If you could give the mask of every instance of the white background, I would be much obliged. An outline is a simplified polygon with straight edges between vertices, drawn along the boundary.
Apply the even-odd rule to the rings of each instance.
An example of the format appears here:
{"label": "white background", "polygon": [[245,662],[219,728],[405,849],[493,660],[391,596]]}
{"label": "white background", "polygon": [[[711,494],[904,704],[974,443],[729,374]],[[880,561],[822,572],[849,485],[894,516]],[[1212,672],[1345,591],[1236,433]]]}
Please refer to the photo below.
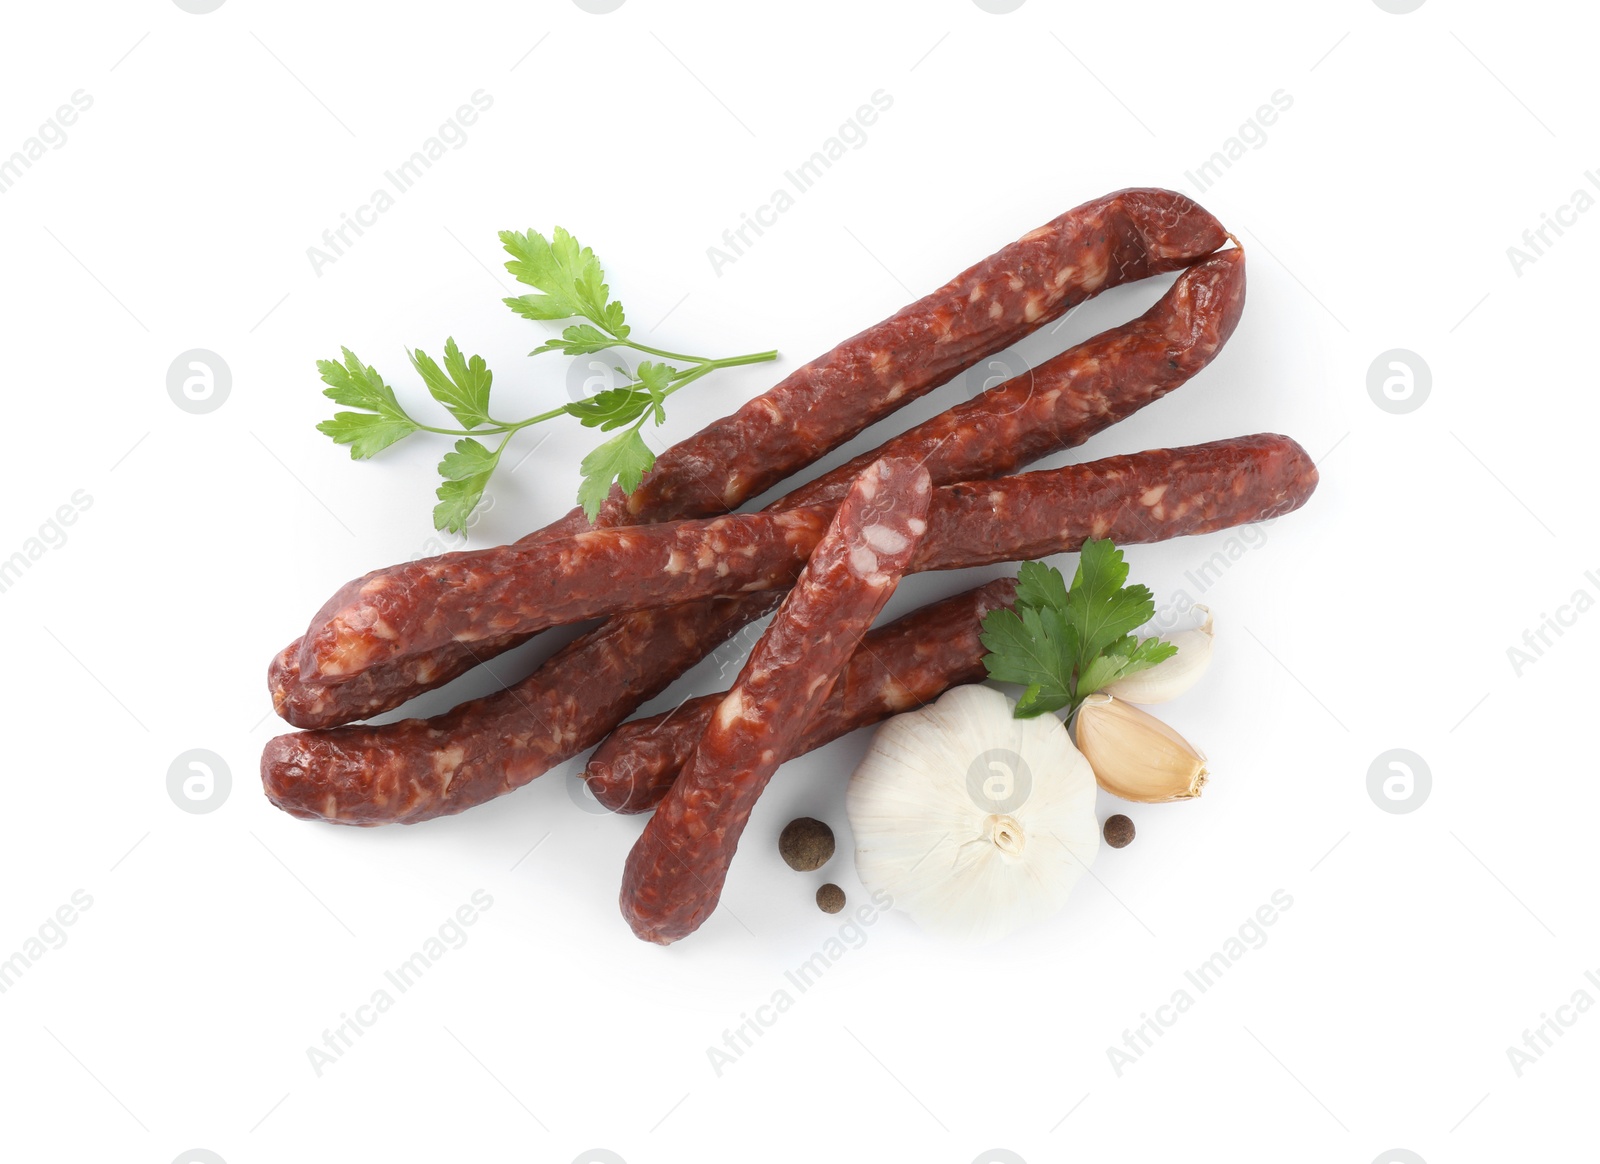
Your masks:
{"label": "white background", "polygon": [[[1590,38],[1570,8],[1431,1],[1409,15],[1349,2],[1069,6],[1037,0],[999,16],[967,0],[787,6],[630,0],[606,16],[557,0],[428,6],[231,0],[206,16],[157,0],[13,8],[0,91],[0,155],[18,147],[80,88],[94,105],[0,200],[7,352],[7,489],[0,558],[20,550],[79,489],[93,502],[0,599],[9,733],[0,837],[0,960],[81,889],[93,904],[0,999],[0,1158],[167,1162],[198,1146],[231,1163],[365,1159],[624,1160],[1025,1159],[1373,1161],[1402,1146],[1432,1164],[1588,1153],[1600,1016],[1589,1010],[1519,1078],[1506,1051],[1600,973],[1593,900],[1592,617],[1585,614],[1518,676],[1506,653],[1600,568],[1586,474],[1595,426],[1592,267],[1600,215],[1583,216],[1518,274],[1506,250],[1584,187],[1595,157]],[[865,732],[784,767],[759,807],[728,882],[726,912],[670,950],[636,942],[615,906],[622,861],[642,823],[580,809],[571,762],[511,797],[422,827],[354,831],[291,820],[257,794],[258,752],[278,729],[262,682],[267,661],[346,578],[425,549],[440,440],[420,436],[371,463],[353,463],[312,426],[330,412],[312,363],[348,343],[427,409],[403,351],[454,335],[498,370],[497,392],[529,413],[565,399],[561,357],[524,358],[543,330],[506,312],[496,230],[564,225],[597,250],[642,339],[708,355],[780,347],[781,364],[720,374],[676,399],[660,448],[1068,206],[1138,183],[1197,193],[1248,248],[1250,303],[1232,344],[1196,382],[1073,454],[1081,458],[1265,430],[1291,433],[1322,463],[1322,488],[1204,592],[1221,628],[1215,668],[1167,717],[1211,755],[1215,777],[1200,802],[1132,809],[1138,841],[1101,857],[1057,922],[978,953],[944,948],[887,914],[719,1077],[706,1054],[840,929],[810,901],[824,878],[866,900],[851,866],[842,792]],[[497,482],[472,544],[506,541],[567,511],[590,434],[556,423],[536,455]],[[494,99],[469,136],[320,276],[306,253],[479,88]],[[736,263],[714,273],[707,251],[880,88],[893,108]],[[319,1077],[306,1054],[479,889],[494,900],[456,948]],[[1119,1076],[1107,1054],[1279,889],[1294,899],[1267,936]],[[1143,311],[1171,277],[1112,291],[1023,347],[1036,358]],[[191,347],[218,352],[233,374],[222,408],[192,416],[167,397],[167,366]],[[233,791],[216,812],[186,814],[167,795],[168,765],[194,747],[225,759]],[[1367,792],[1368,766],[1391,747],[1423,756],[1434,784],[1417,812],[1382,812]],[[1433,392],[1415,412],[1391,415],[1367,394],[1368,365],[1394,347],[1427,361]],[[1132,549],[1133,573],[1169,602],[1228,535]],[[775,833],[803,812],[833,823],[842,851],[821,874],[792,874],[775,857]],[[1202,195],[1191,173],[1281,89],[1293,106]],[[903,410],[825,465],[966,397],[958,382]],[[999,574],[999,569],[908,582],[892,614]],[[493,685],[477,675],[424,702],[426,712]],[[708,664],[657,702],[717,688]]]}

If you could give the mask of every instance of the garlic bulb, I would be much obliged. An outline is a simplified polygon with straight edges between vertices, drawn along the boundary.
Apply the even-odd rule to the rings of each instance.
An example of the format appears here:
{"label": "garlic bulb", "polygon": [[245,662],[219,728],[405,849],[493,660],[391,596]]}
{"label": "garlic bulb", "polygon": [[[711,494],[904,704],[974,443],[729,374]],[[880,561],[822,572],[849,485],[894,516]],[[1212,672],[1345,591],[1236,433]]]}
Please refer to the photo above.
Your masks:
{"label": "garlic bulb", "polygon": [[1177,653],[1152,667],[1117,680],[1101,689],[1117,698],[1138,704],[1157,704],[1178,697],[1194,686],[1211,661],[1214,633],[1211,612],[1205,605],[1196,605],[1191,608],[1200,620],[1200,625],[1167,632],[1148,625],[1133,632],[1137,638],[1158,637],[1178,647]]}
{"label": "garlic bulb", "polygon": [[987,942],[1056,913],[1099,849],[1094,776],[1057,716],[1015,720],[1011,700],[994,688],[974,684],[953,689],[929,706],[891,718],[878,729],[847,790],[847,809],[855,840],[857,871],[869,891],[885,893],[927,930],[966,941]]}
{"label": "garlic bulb", "polygon": [[1114,795],[1135,802],[1157,803],[1198,797],[1208,775],[1203,755],[1174,730],[1147,712],[1101,691],[1088,696],[1077,712],[1074,731],[1077,744],[1100,786]]}

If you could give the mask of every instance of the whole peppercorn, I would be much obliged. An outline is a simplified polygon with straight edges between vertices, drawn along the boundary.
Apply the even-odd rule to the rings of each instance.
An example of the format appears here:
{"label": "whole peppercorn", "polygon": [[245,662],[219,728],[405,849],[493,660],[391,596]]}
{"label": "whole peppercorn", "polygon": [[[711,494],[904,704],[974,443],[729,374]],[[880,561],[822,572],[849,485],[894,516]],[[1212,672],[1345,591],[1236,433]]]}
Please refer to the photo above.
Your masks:
{"label": "whole peppercorn", "polygon": [[1117,814],[1106,819],[1103,829],[1104,838],[1110,847],[1120,849],[1131,843],[1135,836],[1135,825],[1127,815]]}
{"label": "whole peppercorn", "polygon": [[821,868],[833,855],[835,847],[834,835],[828,824],[809,817],[803,817],[792,821],[783,829],[779,839],[779,851],[784,861],[795,871],[811,871]]}
{"label": "whole peppercorn", "polygon": [[846,902],[845,894],[840,887],[829,882],[819,888],[816,895],[817,906],[824,912],[830,914],[837,914],[843,909]]}

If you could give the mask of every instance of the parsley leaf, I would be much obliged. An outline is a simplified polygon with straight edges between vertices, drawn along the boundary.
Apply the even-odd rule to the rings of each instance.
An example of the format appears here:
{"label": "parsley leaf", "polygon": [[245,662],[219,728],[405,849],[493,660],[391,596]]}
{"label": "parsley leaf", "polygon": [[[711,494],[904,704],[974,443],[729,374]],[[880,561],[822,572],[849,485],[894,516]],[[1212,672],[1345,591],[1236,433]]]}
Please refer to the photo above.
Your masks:
{"label": "parsley leaf", "polygon": [[611,488],[613,481],[620,484],[624,493],[630,493],[637,488],[644,474],[654,464],[655,456],[645,443],[639,429],[635,427],[628,429],[600,445],[585,457],[579,469],[584,477],[577,496],[590,522],[594,521]]}
{"label": "parsley leaf", "polygon": [[332,419],[318,424],[318,429],[337,443],[350,446],[352,459],[367,459],[418,429],[397,402],[392,388],[387,385],[374,367],[364,365],[350,349],[342,348],[344,362],[325,360],[316,362],[325,385],[324,395],[339,404],[367,410],[363,412],[338,412]]}
{"label": "parsley leaf", "polygon": [[481,356],[475,355],[466,360],[452,337],[447,339],[445,349],[445,363],[443,369],[421,350],[408,352],[412,365],[422,377],[432,397],[447,408],[463,426],[470,429],[489,422],[487,409],[492,381],[492,373]]}
{"label": "parsley leaf", "polygon": [[475,439],[467,438],[457,441],[453,452],[446,454],[439,464],[438,470],[444,479],[452,481],[464,481],[493,471],[499,459],[499,452],[490,450]]}
{"label": "parsley leaf", "polygon": [[581,401],[567,404],[564,409],[568,414],[578,418],[584,427],[598,427],[603,431],[609,431],[639,419],[652,405],[651,393],[630,385],[624,387],[605,390]]}
{"label": "parsley leaf", "polygon": [[1113,643],[1154,616],[1154,603],[1152,593],[1142,585],[1125,587],[1128,571],[1123,555],[1108,539],[1090,539],[1082,548],[1079,562],[1067,600],[1067,614],[1081,634],[1080,653],[1085,662],[1100,654]]}
{"label": "parsley leaf", "polygon": [[1092,693],[1129,674],[1146,669],[1176,654],[1178,649],[1175,645],[1152,637],[1140,640],[1130,635],[1107,649],[1107,653],[1094,658],[1080,674],[1077,685],[1077,694],[1081,697]]}
{"label": "parsley leaf", "polygon": [[664,363],[649,361],[640,362],[636,373],[639,381],[649,393],[657,407],[657,424],[662,423],[665,417],[659,406],[670,390],[671,384],[678,375],[677,369]]}
{"label": "parsley leaf", "polygon": [[475,439],[466,438],[457,441],[453,451],[444,456],[438,467],[442,481],[436,492],[439,502],[434,510],[435,528],[452,532],[460,532],[480,500],[490,477],[497,466],[503,447],[492,451]]}
{"label": "parsley leaf", "polygon": [[1072,694],[1071,672],[1076,653],[1073,630],[1060,618],[1060,609],[1025,606],[1019,600],[1018,609],[993,610],[984,620],[980,640],[989,652],[984,661],[990,677],[996,681],[1016,683],[1027,687],[1017,709],[1019,719],[1068,706]]}
{"label": "parsley leaf", "polygon": [[618,341],[615,337],[604,334],[590,324],[576,324],[566,328],[558,338],[547,341],[528,354],[534,356],[550,351],[557,351],[570,356],[590,354],[617,346]]}
{"label": "parsley leaf", "polygon": [[367,412],[342,412],[335,413],[332,419],[318,423],[317,430],[327,435],[337,443],[350,446],[352,459],[368,459],[392,444],[418,430],[417,426],[405,417],[394,417]]}
{"label": "parsley leaf", "polygon": [[322,380],[328,385],[323,394],[337,403],[378,412],[404,416],[393,391],[383,380],[374,367],[364,366],[356,355],[348,348],[341,348],[345,362],[324,360],[316,361]]}
{"label": "parsley leaf", "polygon": [[523,317],[538,320],[558,320],[578,317],[587,318],[617,339],[625,339],[629,333],[622,304],[611,299],[602,266],[594,253],[561,227],[556,227],[550,241],[534,229],[524,232],[504,231],[499,238],[512,259],[504,266],[519,281],[543,293],[505,299],[506,304]]}
{"label": "parsley leaf", "polygon": [[653,411],[656,424],[664,423],[665,417],[663,402],[678,371],[669,365],[646,361],[638,367],[638,381],[619,388],[606,389],[591,397],[563,406],[566,413],[579,419],[585,427],[598,427],[603,431],[609,431],[638,420]]}
{"label": "parsley leaf", "polygon": [[995,610],[985,617],[980,640],[988,652],[983,662],[991,679],[1026,686],[1013,714],[1024,719],[1064,708],[1073,713],[1087,695],[1124,676],[1150,667],[1176,653],[1176,647],[1155,637],[1139,639],[1130,632],[1151,619],[1155,604],[1147,586],[1125,586],[1128,570],[1122,554],[1108,539],[1091,539],[1084,544],[1070,589],[1059,570],[1041,563],[1027,562],[1020,566],[1015,608]]}
{"label": "parsley leaf", "polygon": [[1061,571],[1041,562],[1023,562],[1019,568],[1017,587],[1017,597],[1020,604],[1026,607],[1047,608],[1066,611],[1068,601],[1068,591]]}

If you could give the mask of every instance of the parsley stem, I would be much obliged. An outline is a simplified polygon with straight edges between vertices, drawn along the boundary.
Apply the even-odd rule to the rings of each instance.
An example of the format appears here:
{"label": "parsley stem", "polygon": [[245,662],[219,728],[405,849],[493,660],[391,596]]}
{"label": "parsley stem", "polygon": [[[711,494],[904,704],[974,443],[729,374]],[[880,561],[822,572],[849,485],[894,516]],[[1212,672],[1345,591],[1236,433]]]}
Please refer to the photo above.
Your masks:
{"label": "parsley stem", "polygon": [[506,426],[513,432],[524,427],[557,417],[565,414],[567,410],[563,407],[558,407],[522,421]]}
{"label": "parsley stem", "polygon": [[412,422],[417,429],[441,435],[464,437],[474,437],[504,433],[509,435],[521,429],[565,414],[565,408],[557,408],[517,422],[492,421],[489,426],[468,430],[443,428]]}
{"label": "parsley stem", "polygon": [[555,417],[566,416],[566,408],[553,408],[547,413],[540,413],[536,416],[531,416],[525,421],[512,425],[512,429],[525,429],[531,424],[539,424],[543,421],[554,421]]}
{"label": "parsley stem", "polygon": [[482,428],[474,430],[450,429],[421,424],[413,420],[412,424],[419,430],[447,436],[469,436],[498,433],[504,431],[507,426],[501,425],[491,428]]}
{"label": "parsley stem", "polygon": [[663,398],[672,394],[715,369],[718,365],[711,362],[706,362],[694,368],[681,373],[669,387],[664,390],[662,394]]}
{"label": "parsley stem", "polygon": [[[646,353],[695,365],[677,372],[670,386],[662,393],[664,398],[714,370],[775,360],[778,354],[776,350],[716,359],[705,359],[666,352],[630,341],[621,341],[624,345]],[[559,407],[517,422],[505,422],[491,419],[489,425],[470,430],[445,428],[412,422],[419,430],[446,436],[465,437],[505,434],[508,442],[511,435],[522,429],[566,414],[567,408]]]}
{"label": "parsley stem", "polygon": [[717,368],[731,367],[774,360],[779,353],[775,350],[713,360],[683,354],[673,353],[638,343],[632,340],[621,340],[620,343],[637,351],[665,359]]}
{"label": "parsley stem", "polygon": [[763,362],[769,362],[776,359],[779,353],[776,349],[767,351],[738,356],[706,361],[705,366],[709,369],[723,368],[748,365]]}

